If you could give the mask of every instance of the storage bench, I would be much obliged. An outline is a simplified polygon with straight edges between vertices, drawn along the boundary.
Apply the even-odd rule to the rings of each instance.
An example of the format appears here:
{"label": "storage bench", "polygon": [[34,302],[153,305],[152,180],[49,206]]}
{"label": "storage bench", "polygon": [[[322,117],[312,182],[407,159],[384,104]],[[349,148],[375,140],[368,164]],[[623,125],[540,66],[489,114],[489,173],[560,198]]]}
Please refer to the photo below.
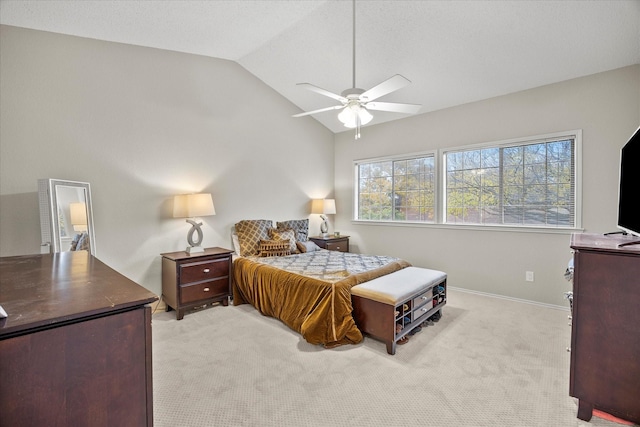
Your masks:
{"label": "storage bench", "polygon": [[394,355],[398,341],[442,308],[446,303],[446,282],[447,276],[444,272],[416,267],[408,267],[395,272],[355,286],[351,288],[354,318],[358,327],[362,332],[382,341],[386,344],[388,354]]}

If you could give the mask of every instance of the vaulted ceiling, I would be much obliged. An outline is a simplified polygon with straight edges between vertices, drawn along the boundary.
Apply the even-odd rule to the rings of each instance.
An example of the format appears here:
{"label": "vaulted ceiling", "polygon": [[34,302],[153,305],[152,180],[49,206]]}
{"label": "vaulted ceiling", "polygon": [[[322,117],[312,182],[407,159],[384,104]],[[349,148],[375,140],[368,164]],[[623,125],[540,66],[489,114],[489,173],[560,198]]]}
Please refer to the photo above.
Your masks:
{"label": "vaulted ceiling", "polygon": [[[413,81],[409,86],[382,97],[380,101],[422,104],[423,113],[625,66],[640,63],[640,0],[603,1],[448,1],[356,0],[356,84],[365,90],[398,73]],[[298,87],[297,83],[308,82],[337,94],[352,86],[352,1],[330,0],[138,1],[62,1],[0,0],[0,23],[10,25],[123,43],[191,53],[236,61],[304,111],[336,105],[337,101]],[[334,132],[345,131],[334,110],[311,116]],[[406,117],[402,114],[374,112],[373,124]]]}

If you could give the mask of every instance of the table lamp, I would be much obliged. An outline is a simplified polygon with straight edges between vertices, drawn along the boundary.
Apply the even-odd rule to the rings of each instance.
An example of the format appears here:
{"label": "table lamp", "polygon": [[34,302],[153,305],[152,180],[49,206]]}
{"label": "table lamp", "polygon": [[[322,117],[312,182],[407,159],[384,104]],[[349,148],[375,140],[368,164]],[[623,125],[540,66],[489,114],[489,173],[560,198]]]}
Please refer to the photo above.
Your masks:
{"label": "table lamp", "polygon": [[[176,195],[174,198],[174,204],[173,217],[178,218],[187,218],[186,222],[192,225],[187,236],[188,246],[185,251],[190,254],[194,253],[205,252],[201,245],[203,238],[203,234],[201,228],[202,222],[197,219],[200,217],[215,215],[215,209],[213,203],[211,193],[200,193],[198,194]],[[197,233],[197,239],[193,240],[194,233]]]}
{"label": "table lamp", "polygon": [[312,202],[312,214],[320,214],[322,221],[320,228],[321,234],[324,238],[328,237],[328,220],[326,215],[331,214],[336,214],[336,210],[335,199],[313,199]]}

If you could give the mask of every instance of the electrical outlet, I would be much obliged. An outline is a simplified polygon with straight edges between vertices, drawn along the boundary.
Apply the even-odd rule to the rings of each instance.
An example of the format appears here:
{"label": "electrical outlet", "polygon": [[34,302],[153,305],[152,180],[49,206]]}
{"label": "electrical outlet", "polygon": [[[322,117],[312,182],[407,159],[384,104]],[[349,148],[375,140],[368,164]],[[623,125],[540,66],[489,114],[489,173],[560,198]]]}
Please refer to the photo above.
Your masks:
{"label": "electrical outlet", "polygon": [[526,271],[526,277],[525,275],[526,281],[534,282],[534,272],[530,271]]}

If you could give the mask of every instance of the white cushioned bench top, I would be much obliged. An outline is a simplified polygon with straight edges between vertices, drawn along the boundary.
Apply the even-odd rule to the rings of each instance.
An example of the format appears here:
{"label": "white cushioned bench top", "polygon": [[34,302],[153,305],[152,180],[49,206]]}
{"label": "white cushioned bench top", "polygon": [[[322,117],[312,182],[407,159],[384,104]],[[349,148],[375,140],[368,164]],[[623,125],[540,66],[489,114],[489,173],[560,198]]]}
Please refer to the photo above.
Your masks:
{"label": "white cushioned bench top", "polygon": [[392,273],[355,286],[351,288],[351,293],[355,295],[387,304],[394,305],[407,299],[419,292],[427,289],[438,283],[443,281],[448,276],[444,272],[416,267],[407,267]]}

